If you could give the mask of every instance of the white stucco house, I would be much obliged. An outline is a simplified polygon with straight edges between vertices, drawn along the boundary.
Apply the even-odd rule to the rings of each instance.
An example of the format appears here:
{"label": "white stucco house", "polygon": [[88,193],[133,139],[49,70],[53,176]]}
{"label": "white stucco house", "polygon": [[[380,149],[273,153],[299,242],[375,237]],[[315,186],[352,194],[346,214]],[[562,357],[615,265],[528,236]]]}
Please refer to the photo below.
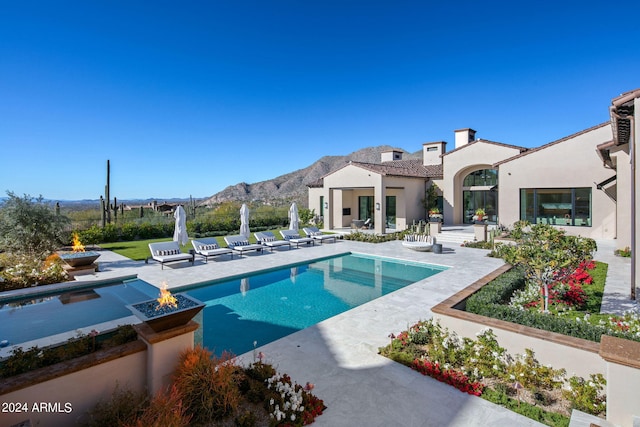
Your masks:
{"label": "white stucco house", "polygon": [[[523,218],[533,223],[546,223],[563,228],[570,234],[595,238],[616,239],[618,248],[630,247],[635,255],[638,249],[637,234],[638,217],[637,178],[635,169],[640,98],[640,88],[613,99],[609,109],[611,120],[533,149],[477,138],[475,130],[467,128],[454,131],[454,147],[447,152],[445,141],[423,143],[422,160],[404,160],[402,151],[394,150],[382,153],[381,162],[376,164],[352,162],[309,185],[309,207],[323,218],[325,229],[332,230],[349,227],[356,221],[370,221],[378,234],[390,229],[403,230],[416,220],[426,219],[427,215],[423,202],[427,188],[435,183],[445,224],[462,224],[471,222],[476,209],[484,208],[488,223],[510,225]],[[635,283],[635,266],[637,262],[634,256],[632,273]]]}

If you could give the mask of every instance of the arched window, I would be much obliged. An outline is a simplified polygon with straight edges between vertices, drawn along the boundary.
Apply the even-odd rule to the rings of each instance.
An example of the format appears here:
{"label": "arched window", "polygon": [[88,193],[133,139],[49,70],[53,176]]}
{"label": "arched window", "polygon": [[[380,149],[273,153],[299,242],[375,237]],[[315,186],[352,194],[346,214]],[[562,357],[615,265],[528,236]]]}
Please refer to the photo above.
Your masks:
{"label": "arched window", "polygon": [[488,186],[492,187],[498,185],[498,171],[494,169],[485,169],[472,172],[466,176],[463,183],[463,187],[482,186]]}

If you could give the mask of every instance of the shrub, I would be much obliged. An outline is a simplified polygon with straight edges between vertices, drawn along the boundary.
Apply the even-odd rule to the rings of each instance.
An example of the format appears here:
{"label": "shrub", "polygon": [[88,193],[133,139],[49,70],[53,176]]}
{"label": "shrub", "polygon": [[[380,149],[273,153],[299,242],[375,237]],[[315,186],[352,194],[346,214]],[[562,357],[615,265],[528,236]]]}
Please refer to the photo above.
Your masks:
{"label": "shrub", "polygon": [[514,362],[508,366],[507,371],[510,380],[517,381],[524,387],[528,389],[536,389],[551,390],[556,389],[562,386],[564,377],[567,371],[563,370],[555,370],[547,366],[541,365],[535,357],[534,352],[530,349],[525,349],[525,355],[517,355]]}
{"label": "shrub", "polygon": [[398,232],[381,235],[369,233],[365,233],[358,231],[350,233],[343,236],[344,240],[351,240],[363,242],[374,243],[378,243],[396,240],[402,240],[409,231]]}
{"label": "shrub", "polygon": [[46,204],[42,196],[34,198],[26,194],[21,198],[8,190],[8,199],[4,202],[0,211],[0,247],[6,251],[42,259],[67,241],[68,237],[64,227],[70,222],[67,217],[58,214]]}
{"label": "shrub", "polygon": [[606,408],[606,398],[602,393],[607,382],[601,374],[591,374],[589,382],[580,377],[574,376],[569,379],[569,388],[563,391],[563,396],[571,402],[573,408],[590,414],[597,415],[605,412]]}
{"label": "shrub", "polygon": [[640,341],[640,333],[633,329],[621,329],[615,328],[605,322],[601,324],[595,324],[584,321],[579,321],[572,317],[552,315],[548,313],[533,312],[522,308],[512,307],[507,304],[513,292],[524,287],[524,278],[518,269],[513,269],[503,274],[486,285],[466,300],[465,307],[466,311],[480,315],[523,325],[592,341],[599,342],[602,334],[633,340]]}
{"label": "shrub", "polygon": [[200,346],[182,352],[179,358],[178,366],[174,374],[174,382],[178,391],[183,397],[183,402],[189,413],[193,414],[195,423],[204,423],[219,419],[232,413],[238,406],[240,399],[240,394],[235,382],[239,369],[234,363],[232,355],[225,353],[219,358],[215,357],[212,353]]}
{"label": "shrub", "polygon": [[167,392],[159,391],[149,403],[145,410],[140,414],[131,422],[125,423],[125,427],[185,427],[190,425],[191,416],[186,413],[186,408],[182,403],[182,399],[180,394],[175,386],[171,386]]}
{"label": "shrub", "polygon": [[0,291],[3,291],[41,285],[63,282],[69,280],[69,275],[63,268],[64,263],[57,254],[47,257],[43,262],[40,258],[25,254],[11,254],[5,253],[0,255]]}
{"label": "shrub", "polygon": [[626,247],[623,249],[618,249],[614,251],[614,253],[616,256],[625,257],[631,257],[631,251],[630,247]]}
{"label": "shrub", "polygon": [[0,378],[6,378],[43,367],[49,366],[59,362],[68,360],[91,353],[100,349],[111,348],[137,339],[137,334],[131,325],[122,325],[115,330],[101,335],[96,332],[88,335],[80,334],[61,345],[42,348],[35,346],[25,350],[21,347],[14,348],[10,356],[4,359],[0,364]]}
{"label": "shrub", "polygon": [[108,401],[102,401],[89,410],[88,415],[88,420],[81,424],[87,427],[105,427],[134,425],[135,421],[149,404],[146,393],[139,393],[126,389],[122,389],[117,385]]}

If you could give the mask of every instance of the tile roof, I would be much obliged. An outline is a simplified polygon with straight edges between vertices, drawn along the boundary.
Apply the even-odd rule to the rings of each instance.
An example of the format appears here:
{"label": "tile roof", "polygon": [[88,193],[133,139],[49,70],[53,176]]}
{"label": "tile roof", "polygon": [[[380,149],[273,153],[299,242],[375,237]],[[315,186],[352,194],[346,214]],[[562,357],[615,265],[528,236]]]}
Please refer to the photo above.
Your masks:
{"label": "tile roof", "polygon": [[605,126],[610,124],[610,122],[605,122],[603,123],[581,131],[552,142],[546,144],[536,148],[529,149],[517,155],[503,160],[492,165],[496,167],[502,164],[525,156],[530,154],[550,147],[569,140],[581,135]]}
{"label": "tile roof", "polygon": [[[443,172],[442,165],[423,165],[421,160],[397,160],[381,163],[369,163],[352,161],[345,166],[351,165],[387,176],[430,179],[428,178],[442,178]],[[317,180],[308,184],[307,187],[314,188],[318,188],[323,187],[324,176],[322,177]],[[333,171],[325,176],[332,174],[337,171]]]}
{"label": "tile roof", "polygon": [[424,166],[421,160],[397,160],[378,164],[358,162],[351,162],[350,164],[387,176],[409,177],[422,178],[437,178],[442,177],[442,165],[432,165]]}

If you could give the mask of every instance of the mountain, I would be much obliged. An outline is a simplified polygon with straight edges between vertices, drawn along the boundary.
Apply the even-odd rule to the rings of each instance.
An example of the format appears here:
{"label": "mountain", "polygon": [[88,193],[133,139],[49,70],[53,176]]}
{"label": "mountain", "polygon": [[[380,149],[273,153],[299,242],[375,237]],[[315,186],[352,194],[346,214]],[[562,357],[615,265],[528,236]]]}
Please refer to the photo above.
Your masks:
{"label": "mountain", "polygon": [[286,204],[296,201],[300,207],[308,207],[308,196],[307,185],[316,181],[322,177],[344,166],[350,161],[372,163],[380,163],[381,152],[391,150],[398,150],[403,152],[403,159],[421,158],[422,151],[414,153],[409,153],[404,150],[385,145],[381,146],[364,148],[345,156],[324,156],[309,166],[272,179],[251,184],[242,182],[228,187],[200,203],[202,205],[210,206],[229,201],[239,201],[243,202],[258,201],[273,204]]}

